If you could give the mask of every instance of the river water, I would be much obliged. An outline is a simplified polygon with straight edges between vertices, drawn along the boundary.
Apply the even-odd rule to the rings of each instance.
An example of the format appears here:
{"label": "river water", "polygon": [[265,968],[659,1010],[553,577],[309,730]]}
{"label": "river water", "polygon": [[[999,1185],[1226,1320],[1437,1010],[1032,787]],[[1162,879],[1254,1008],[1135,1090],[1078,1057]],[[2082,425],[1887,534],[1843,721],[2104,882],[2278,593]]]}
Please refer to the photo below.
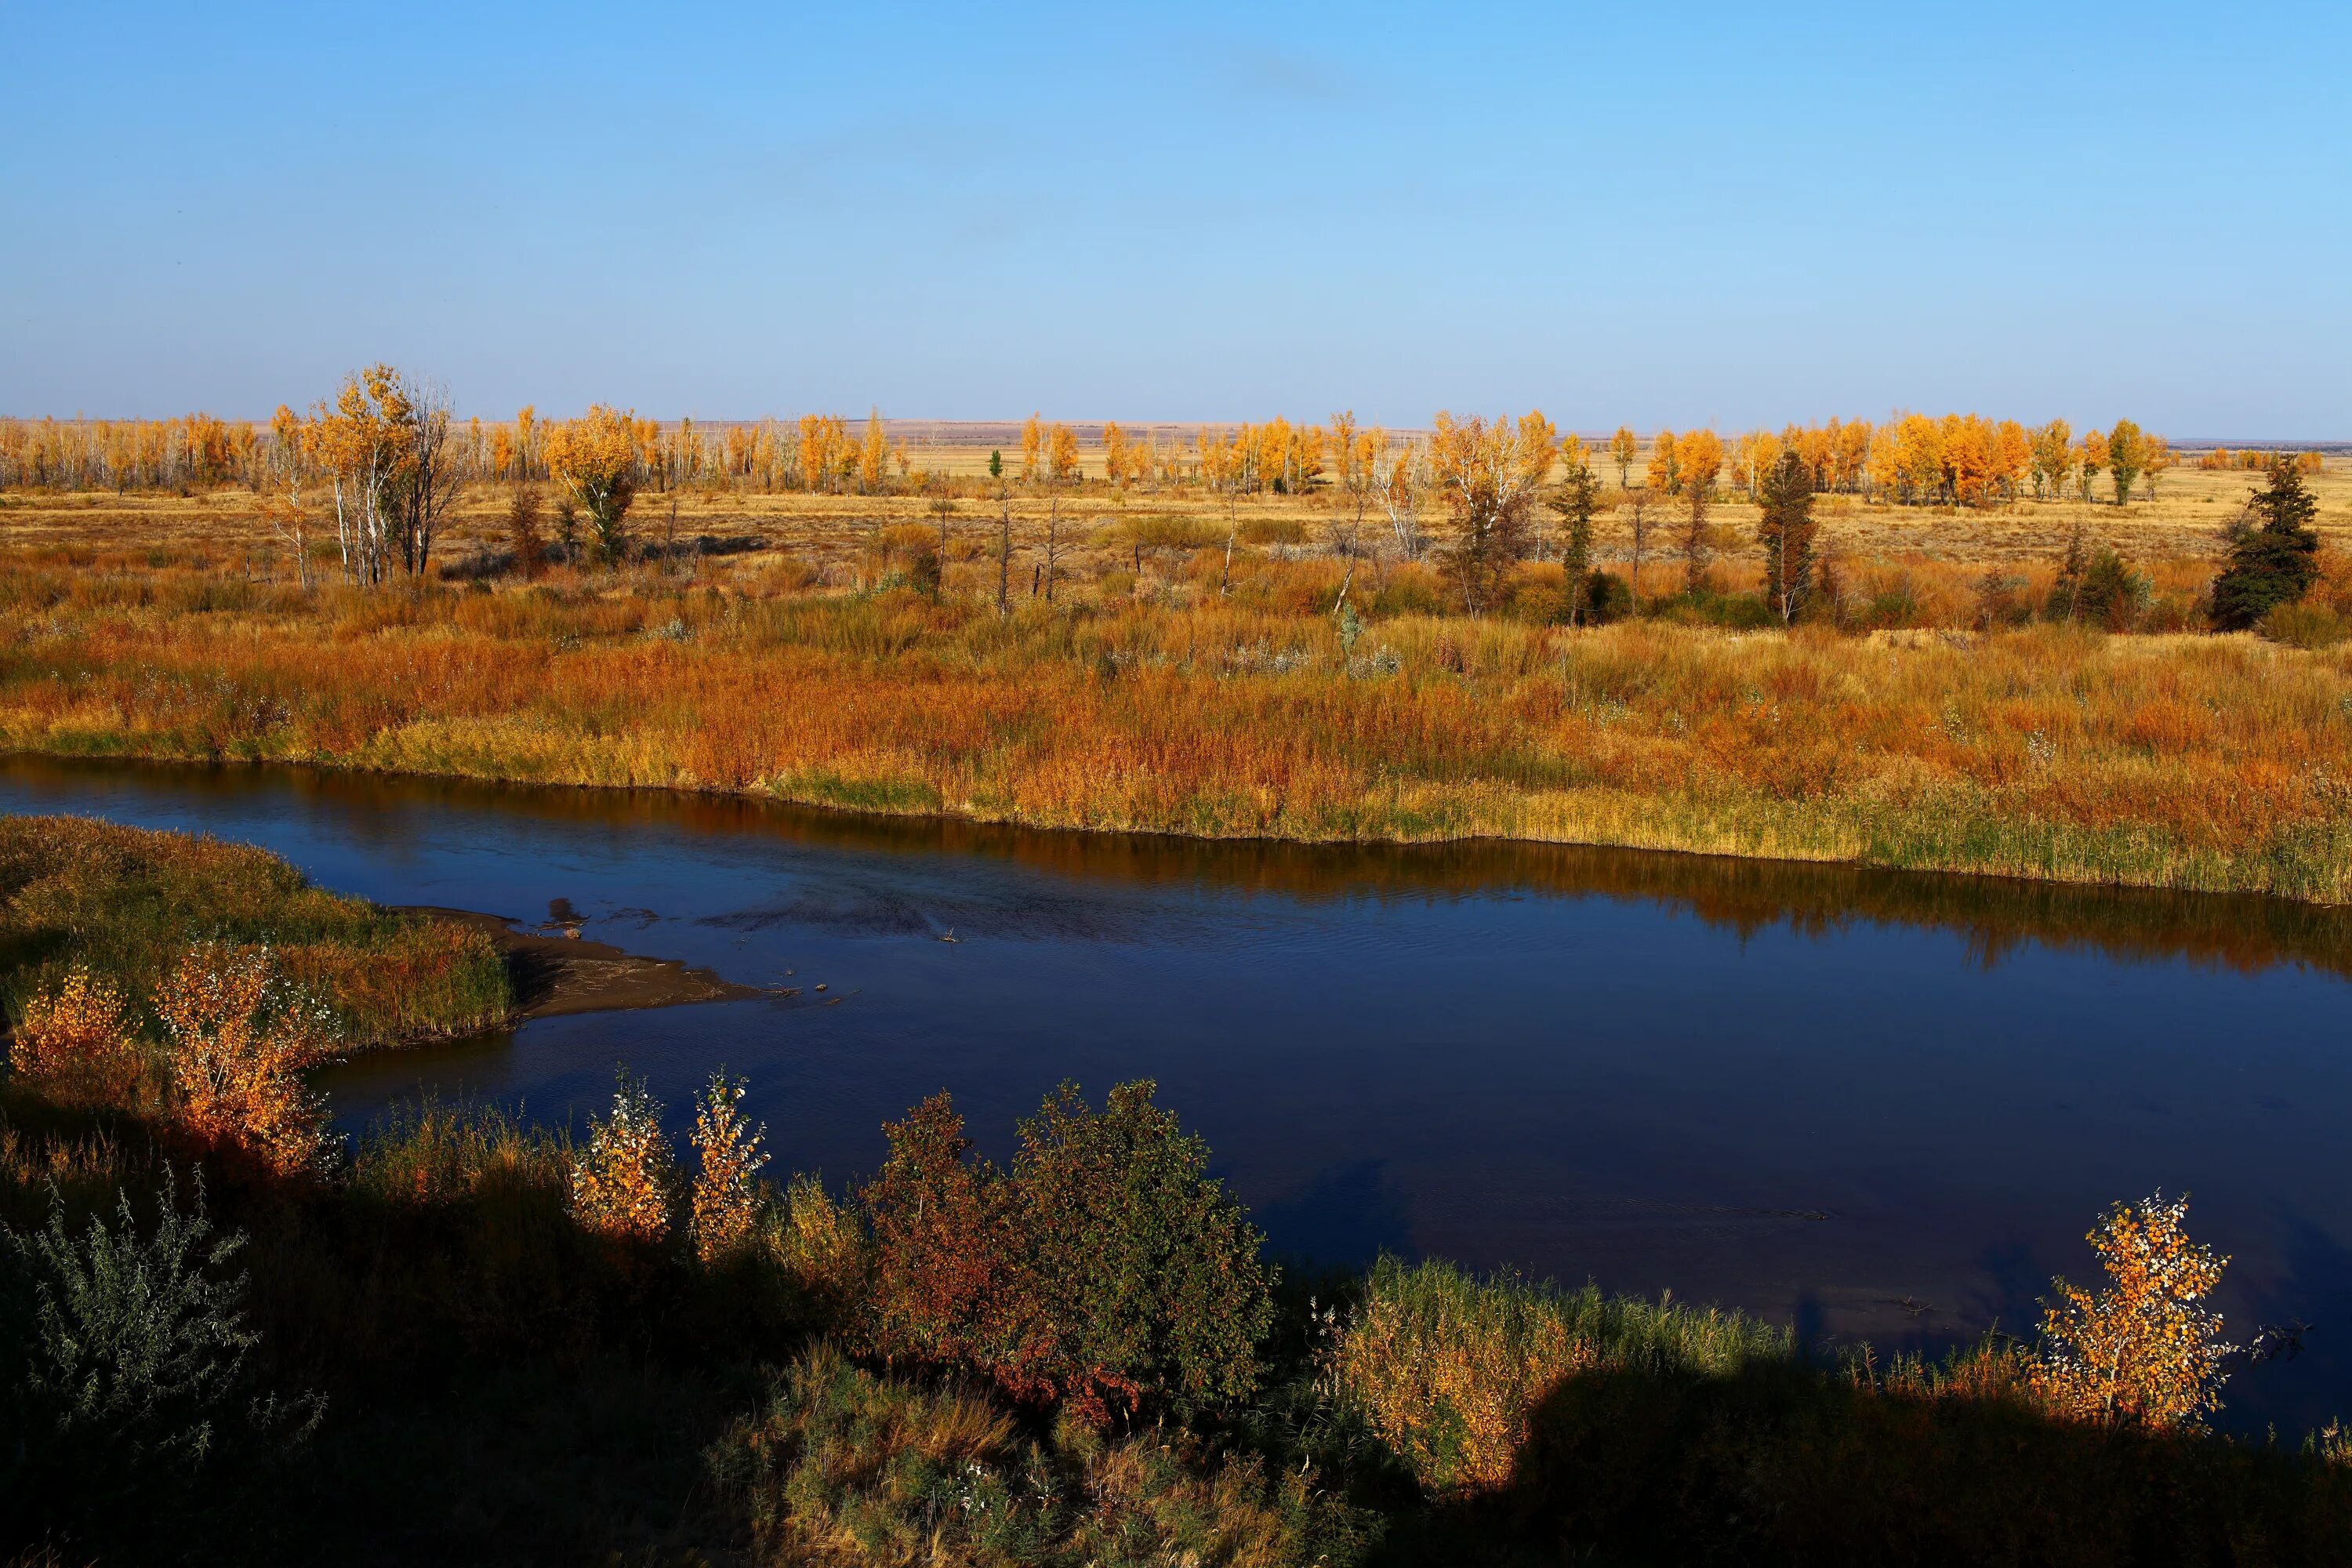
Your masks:
{"label": "river water", "polygon": [[881,1156],[880,1123],[935,1089],[950,1089],[985,1152],[1007,1154],[1014,1121],[1065,1078],[1089,1092],[1150,1076],[1285,1257],[1356,1266],[1383,1248],[1748,1308],[1820,1336],[1932,1348],[2000,1326],[2029,1332],[2052,1274],[2095,1272],[2083,1233],[2110,1200],[2189,1190],[2191,1233],[2233,1257],[2221,1301],[2232,1332],[2301,1321],[2303,1352],[2235,1373],[2228,1424],[2301,1431],[2352,1403],[2352,915],[2267,900],[2054,889],[1999,881],[1540,846],[1318,847],[1073,835],[855,816],[658,794],[508,788],[250,768],[173,768],[0,761],[0,810],[77,813],[267,845],[327,886],[383,901],[484,909],[533,924],[574,910],[590,936],[799,996],[542,1020],[482,1038],[348,1063],[322,1079],[347,1128],[428,1093],[573,1119],[602,1105],[617,1062],[644,1072],[677,1116],[714,1066],[747,1075],[779,1168],[855,1181]]}

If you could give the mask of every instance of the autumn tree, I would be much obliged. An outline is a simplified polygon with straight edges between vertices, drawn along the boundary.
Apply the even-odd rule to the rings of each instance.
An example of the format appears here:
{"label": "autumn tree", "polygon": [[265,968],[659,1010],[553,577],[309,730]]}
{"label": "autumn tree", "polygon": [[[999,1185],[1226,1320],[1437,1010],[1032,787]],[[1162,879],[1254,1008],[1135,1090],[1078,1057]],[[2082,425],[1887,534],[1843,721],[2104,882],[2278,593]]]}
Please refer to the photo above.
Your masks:
{"label": "autumn tree", "polygon": [[1047,467],[1049,479],[1055,484],[1072,483],[1079,478],[1079,452],[1077,440],[1071,426],[1056,421],[1050,428],[1047,438]]}
{"label": "autumn tree", "polygon": [[1633,540],[1633,548],[1629,584],[1630,603],[1637,615],[1640,607],[1641,574],[1645,547],[1649,511],[1654,492],[1646,486],[1628,489],[1622,498],[1621,505],[1627,513]]}
{"label": "autumn tree", "polygon": [[2163,473],[2175,464],[2175,456],[2166,438],[2159,435],[2150,434],[2144,437],[2142,442],[2142,464],[2148,499],[2152,501],[2156,500],[2158,481]]}
{"label": "autumn tree", "polygon": [[1630,427],[1621,426],[1612,436],[1609,446],[1610,456],[1619,468],[1622,489],[1630,489],[1630,469],[1638,454],[1638,439]]}
{"label": "autumn tree", "polygon": [[309,556],[310,510],[302,496],[303,480],[311,464],[315,444],[314,429],[282,404],[272,416],[268,462],[269,491],[261,499],[261,514],[288,546],[295,563],[298,586],[306,593],[311,587]]}
{"label": "autumn tree", "polygon": [[338,539],[346,581],[361,586],[373,586],[387,579],[393,556],[392,493],[414,456],[411,439],[414,410],[399,374],[389,365],[378,364],[348,375],[332,405],[318,404],[312,421],[313,448],[328,477],[336,514]]}
{"label": "autumn tree", "polygon": [[598,557],[607,565],[616,564],[626,553],[625,517],[635,498],[638,447],[632,417],[603,405],[594,405],[583,418],[555,425],[547,434],[546,458],[551,474],[588,519]]}
{"label": "autumn tree", "polygon": [[1791,623],[1811,592],[1816,525],[1811,514],[1813,489],[1810,473],[1797,451],[1784,451],[1763,477],[1757,489],[1759,507],[1759,538],[1765,554],[1768,604],[1785,625]]}
{"label": "autumn tree", "polygon": [[2093,429],[2084,433],[2080,445],[2077,466],[2081,499],[2087,502],[2092,499],[2094,482],[2097,474],[2106,468],[2109,458],[2107,437],[2102,431]]}
{"label": "autumn tree", "polygon": [[1712,429],[1701,429],[1684,435],[1675,447],[1676,481],[1683,486],[1712,490],[1721,474],[1725,459],[1724,446]]}
{"label": "autumn tree", "polygon": [[880,494],[886,483],[890,455],[890,447],[878,409],[871,408],[858,455],[859,483],[862,493]]}
{"label": "autumn tree", "polygon": [[1021,468],[1019,477],[1024,483],[1034,482],[1039,473],[1045,438],[1045,429],[1039,413],[1034,412],[1024,423],[1021,431]]}
{"label": "autumn tree", "polygon": [[1709,524],[1712,500],[1710,489],[1686,475],[1683,483],[1686,519],[1684,549],[1686,595],[1694,598],[1700,596],[1707,587],[1707,574],[1711,560]]}
{"label": "autumn tree", "polygon": [[[1430,469],[1447,504],[1449,532],[1444,565],[1471,615],[1480,615],[1498,598],[1509,571],[1526,549],[1528,510],[1536,479],[1554,458],[1549,429],[1538,416],[1514,423],[1507,416],[1458,421],[1442,410],[1436,417],[1430,445]],[[1544,446],[1540,459],[1529,444],[1539,438]]]}
{"label": "autumn tree", "polygon": [[1128,468],[1128,444],[1125,433],[1115,421],[1107,421],[1103,426],[1102,437],[1107,480],[1115,488],[1123,488]]}
{"label": "autumn tree", "polygon": [[1646,476],[1646,485],[1652,490],[1661,495],[1678,492],[1680,483],[1676,437],[1670,428],[1661,431],[1653,441]]}
{"label": "autumn tree", "polygon": [[545,542],[541,521],[541,501],[537,488],[527,483],[517,484],[510,493],[508,515],[509,546],[516,567],[526,578],[537,578],[544,568]]}
{"label": "autumn tree", "polygon": [[1377,496],[1388,518],[1400,554],[1407,560],[1418,560],[1424,545],[1420,521],[1423,501],[1429,488],[1427,452],[1419,445],[1407,442],[1388,457],[1378,484]]}
{"label": "autumn tree", "polygon": [[2087,1237],[2104,1266],[2110,1288],[2099,1293],[2053,1279],[2057,1300],[2045,1303],[2042,1349],[2032,1365],[2029,1385],[2044,1407],[2063,1418],[2100,1426],[2135,1425],[2156,1429],[2197,1428],[2215,1408],[2233,1347],[2221,1341],[2221,1319],[2206,1303],[2230,1260],[2189,1239],[2183,1227],[2187,1199],[2166,1202],[2159,1193],[2136,1205],[2116,1205]]}
{"label": "autumn tree", "polygon": [[2319,537],[2313,526],[2317,503],[2305,485],[2299,466],[2279,456],[2272,460],[2267,486],[2248,500],[2248,515],[2231,531],[2229,558],[2211,590],[2211,619],[2221,630],[2242,630],[2256,626],[2275,605],[2299,601],[2316,579]]}
{"label": "autumn tree", "polygon": [[2053,499],[2063,496],[2075,464],[2071,427],[2064,419],[2054,419],[2031,433],[2031,462],[2038,498],[2045,493]]}
{"label": "autumn tree", "polygon": [[462,475],[452,431],[452,410],[447,391],[436,383],[403,383],[409,411],[405,432],[409,448],[408,459],[395,473],[389,497],[402,565],[413,579],[422,580],[429,571],[432,548],[461,487]]}
{"label": "autumn tree", "polygon": [[2111,473],[2119,507],[2126,503],[2145,462],[2145,437],[2137,426],[2127,418],[2116,422],[2107,439],[2107,466]]}

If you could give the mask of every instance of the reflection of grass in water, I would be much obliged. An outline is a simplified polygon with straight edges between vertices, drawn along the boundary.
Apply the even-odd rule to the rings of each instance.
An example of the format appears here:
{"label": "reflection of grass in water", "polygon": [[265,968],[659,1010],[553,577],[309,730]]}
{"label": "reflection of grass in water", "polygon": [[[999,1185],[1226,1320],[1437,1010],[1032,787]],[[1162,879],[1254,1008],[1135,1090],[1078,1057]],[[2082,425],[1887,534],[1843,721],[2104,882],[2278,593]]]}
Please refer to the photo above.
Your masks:
{"label": "reflection of grass in water", "polygon": [[[1972,877],[1725,856],[1637,853],[1595,847],[1479,838],[1424,844],[1206,840],[1171,835],[1045,831],[963,818],[809,810],[776,802],[664,792],[616,792],[303,770],[222,770],[19,757],[6,761],[6,775],[43,784],[148,777],[174,790],[241,798],[286,782],[350,810],[383,815],[421,805],[519,814],[530,818],[771,837],[817,848],[999,858],[1064,878],[1269,894],[1308,901],[1364,897],[1412,900],[1525,892],[1562,897],[1601,895],[1661,902],[1748,935],[1780,924],[1805,934],[1822,934],[1864,921],[1957,931],[1986,968],[2025,943],[2086,947],[2116,959],[2217,963],[2250,973],[2284,963],[2352,975],[2352,921],[2341,910],[2296,900],[2126,888],[2091,889],[2021,878]],[[1075,916],[1055,927],[1085,935],[1088,924]]]}

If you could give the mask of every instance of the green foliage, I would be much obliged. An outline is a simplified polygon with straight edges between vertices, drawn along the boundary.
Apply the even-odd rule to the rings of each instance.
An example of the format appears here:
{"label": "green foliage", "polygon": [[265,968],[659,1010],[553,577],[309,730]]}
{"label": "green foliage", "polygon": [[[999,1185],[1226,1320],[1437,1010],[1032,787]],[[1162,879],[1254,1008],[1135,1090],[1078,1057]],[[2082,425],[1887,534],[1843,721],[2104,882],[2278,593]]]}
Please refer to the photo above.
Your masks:
{"label": "green foliage", "polygon": [[2129,566],[2114,549],[2106,546],[2091,546],[2078,534],[2071,542],[2044,609],[2048,619],[2074,621],[2109,631],[2129,631],[2147,608],[2150,593],[2147,579]]}
{"label": "green foliage", "polygon": [[1003,458],[1001,449],[992,449],[989,457],[988,472],[992,479],[1001,479],[1003,474]]}
{"label": "green foliage", "polygon": [[1271,1271],[1257,1261],[1263,1238],[1217,1182],[1206,1177],[1207,1146],[1153,1102],[1154,1084],[1145,1079],[1114,1088],[1099,1114],[1088,1109],[1074,1085],[1063,1084],[1023,1127],[1009,1188],[1020,1300],[1005,1373],[1013,1387],[1077,1399],[1084,1408],[1147,1401],[1192,1412],[1247,1398],[1258,1383],[1257,1348],[1272,1321]]}
{"label": "green foliage", "polygon": [[1570,625],[1581,624],[1590,610],[1589,586],[1592,544],[1593,519],[1600,503],[1600,487],[1589,465],[1580,462],[1569,470],[1561,491],[1548,504],[1560,517],[1560,550],[1567,592],[1568,618]]}
{"label": "green foliage", "polygon": [[1220,1184],[1205,1176],[1206,1147],[1153,1103],[1149,1081],[1119,1086],[1097,1113],[1066,1084],[1021,1129],[1022,1147],[1009,1173],[971,1157],[961,1120],[943,1093],[887,1129],[891,1152],[860,1198],[872,1232],[873,1288],[866,1318],[867,1342],[884,1357],[920,1364],[973,1366],[1026,1401],[1069,1404],[1097,1422],[1150,1405],[1192,1413],[1246,1398],[1259,1381],[1257,1348],[1272,1321],[1271,1272],[1256,1259],[1262,1238]]}
{"label": "green foliage", "polygon": [[2113,549],[2102,549],[2093,553],[2082,577],[2076,614],[2077,618],[2112,631],[2129,630],[2147,603],[2148,590],[2146,579],[2128,566]]}
{"label": "green foliage", "polygon": [[1591,625],[1603,625],[1626,618],[1633,613],[1634,607],[1630,585],[1624,578],[1605,570],[1591,572],[1587,579],[1584,615]]}
{"label": "green foliage", "polygon": [[1796,451],[1784,451],[1765,475],[1757,493],[1759,506],[1759,540],[1763,547],[1767,575],[1766,604],[1784,625],[1794,621],[1811,595],[1816,524],[1811,516],[1813,487],[1811,471]]}
{"label": "green foliage", "polygon": [[2233,529],[2228,563],[2212,585],[2211,619],[2219,630],[2242,630],[2256,626],[2275,605],[2300,601],[2317,577],[2318,534],[2311,525],[2318,509],[2295,464],[2281,459],[2272,463],[2267,488],[2249,500],[2249,510],[2260,521]]}
{"label": "green foliage", "polygon": [[0,1324],[10,1439],[0,1441],[0,1474],[43,1493],[52,1514],[79,1515],[194,1476],[227,1434],[306,1437],[319,1412],[308,1399],[283,1410],[266,1400],[240,1409],[233,1404],[247,1353],[260,1342],[239,1308],[247,1281],[219,1275],[245,1244],[239,1236],[216,1237],[205,1210],[201,1179],[189,1208],[179,1207],[175,1180],[166,1168],[150,1234],[142,1236],[127,1191],[118,1194],[115,1216],[95,1215],[79,1235],[68,1224],[64,1203],[52,1186],[48,1224],[27,1235],[0,1226],[0,1273],[8,1277]]}

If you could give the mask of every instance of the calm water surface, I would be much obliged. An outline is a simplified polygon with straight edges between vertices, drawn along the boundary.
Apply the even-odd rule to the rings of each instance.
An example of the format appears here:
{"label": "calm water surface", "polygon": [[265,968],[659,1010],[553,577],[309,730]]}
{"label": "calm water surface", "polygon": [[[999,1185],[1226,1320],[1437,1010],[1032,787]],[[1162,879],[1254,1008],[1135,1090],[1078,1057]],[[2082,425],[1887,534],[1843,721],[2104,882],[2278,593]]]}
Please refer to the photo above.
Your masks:
{"label": "calm water surface", "polygon": [[2232,1384],[2231,1424],[2301,1428],[2352,1405],[2352,924],[2344,913],[2263,901],[2054,889],[1990,881],[1530,846],[1330,848],[1055,834],[869,819],[655,795],[496,788],[268,771],[83,765],[0,762],[0,810],[79,813],[266,844],[327,886],[382,900],[482,909],[536,923],[566,900],[594,937],[755,984],[803,986],[801,997],[541,1021],[476,1041],[352,1062],[324,1080],[348,1127],[429,1091],[569,1118],[601,1105],[618,1060],[646,1073],[676,1111],[715,1065],[747,1074],[780,1164],[849,1181],[877,1163],[881,1121],[944,1087],[993,1153],[1050,1085],[1152,1077],[1284,1254],[1352,1265],[1385,1247],[1743,1306],[1824,1335],[1933,1346],[2000,1324],[2025,1331],[2053,1272],[2094,1270],[2082,1233],[2110,1199],[2190,1189],[2193,1233],[2233,1256],[2223,1307],[2233,1331],[2296,1319],[2312,1326],[2296,1360],[2242,1368]]}

